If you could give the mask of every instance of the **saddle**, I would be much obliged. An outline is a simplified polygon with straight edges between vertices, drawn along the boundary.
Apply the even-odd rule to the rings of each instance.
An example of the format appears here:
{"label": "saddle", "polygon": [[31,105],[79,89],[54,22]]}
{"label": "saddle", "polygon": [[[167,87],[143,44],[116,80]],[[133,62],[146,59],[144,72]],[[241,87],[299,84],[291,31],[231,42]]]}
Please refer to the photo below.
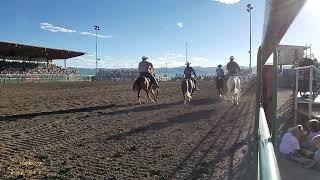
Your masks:
{"label": "saddle", "polygon": [[143,75],[140,75],[142,76],[138,76],[146,79],[147,79],[149,83],[151,82],[150,78],[147,77]]}
{"label": "saddle", "polygon": [[144,75],[140,75],[139,78],[143,78],[147,79],[147,80],[149,84],[148,90],[149,88],[149,90],[153,88],[154,89],[155,89],[153,85],[154,85],[156,84],[149,79],[151,78],[148,78],[148,77]]}

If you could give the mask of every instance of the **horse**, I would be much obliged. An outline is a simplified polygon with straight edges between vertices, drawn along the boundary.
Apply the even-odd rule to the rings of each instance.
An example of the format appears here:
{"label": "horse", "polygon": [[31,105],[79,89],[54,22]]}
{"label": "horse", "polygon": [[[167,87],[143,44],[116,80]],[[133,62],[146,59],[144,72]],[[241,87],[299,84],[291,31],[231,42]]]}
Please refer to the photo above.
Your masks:
{"label": "horse", "polygon": [[[133,85],[133,91],[136,91],[138,94],[138,100],[140,105],[141,103],[141,97],[140,93],[142,89],[143,90],[146,92],[148,99],[153,102],[158,101],[158,96],[159,92],[158,89],[153,86],[154,85],[150,83],[150,79],[146,77],[142,76],[139,76],[135,81]],[[154,100],[150,97],[150,92],[153,96]],[[156,91],[156,95],[155,93]]]}
{"label": "horse", "polygon": [[240,91],[241,90],[240,83],[240,78],[237,76],[233,75],[228,78],[227,83],[228,95],[231,96],[231,103],[237,106],[239,105]]}
{"label": "horse", "polygon": [[192,97],[193,94],[196,89],[195,84],[193,81],[194,80],[188,79],[183,79],[181,83],[181,88],[184,100],[184,104],[186,104],[186,103],[191,101]]}
{"label": "horse", "polygon": [[215,78],[216,82],[216,87],[218,91],[218,100],[221,101],[223,100],[224,90],[225,84],[224,77],[217,77]]}

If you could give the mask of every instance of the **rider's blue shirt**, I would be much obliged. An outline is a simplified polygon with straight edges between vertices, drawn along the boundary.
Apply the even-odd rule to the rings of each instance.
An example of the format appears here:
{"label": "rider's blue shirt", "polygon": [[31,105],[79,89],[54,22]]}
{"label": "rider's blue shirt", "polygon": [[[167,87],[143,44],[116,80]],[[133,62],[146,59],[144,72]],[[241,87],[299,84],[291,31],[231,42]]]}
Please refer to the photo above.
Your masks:
{"label": "rider's blue shirt", "polygon": [[220,68],[220,67],[216,69],[216,73],[217,77],[223,77],[224,76],[224,72],[222,68]]}
{"label": "rider's blue shirt", "polygon": [[187,66],[184,71],[185,78],[191,78],[192,76],[192,74],[196,76],[196,74],[193,68],[189,66]]}

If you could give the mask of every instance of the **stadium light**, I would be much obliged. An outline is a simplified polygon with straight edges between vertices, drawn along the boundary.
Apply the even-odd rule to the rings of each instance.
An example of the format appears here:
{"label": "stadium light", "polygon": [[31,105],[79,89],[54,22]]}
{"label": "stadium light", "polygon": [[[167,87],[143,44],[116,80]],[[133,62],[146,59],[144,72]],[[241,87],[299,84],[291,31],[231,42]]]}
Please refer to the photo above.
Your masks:
{"label": "stadium light", "polygon": [[97,78],[98,70],[98,53],[97,50],[98,52],[97,48],[98,49],[97,45],[98,47],[97,36],[98,32],[100,29],[100,27],[96,25],[94,25],[94,28],[96,32],[96,76]]}
{"label": "stadium light", "polygon": [[252,70],[251,67],[252,51],[252,47],[251,49],[252,43],[252,29],[251,31],[252,27],[251,23],[252,19],[251,21],[252,17],[251,19],[251,13],[253,9],[252,5],[251,4],[247,4],[247,9],[246,9],[248,13],[249,11],[250,17],[250,51],[249,49],[250,58],[249,67],[250,71]]}

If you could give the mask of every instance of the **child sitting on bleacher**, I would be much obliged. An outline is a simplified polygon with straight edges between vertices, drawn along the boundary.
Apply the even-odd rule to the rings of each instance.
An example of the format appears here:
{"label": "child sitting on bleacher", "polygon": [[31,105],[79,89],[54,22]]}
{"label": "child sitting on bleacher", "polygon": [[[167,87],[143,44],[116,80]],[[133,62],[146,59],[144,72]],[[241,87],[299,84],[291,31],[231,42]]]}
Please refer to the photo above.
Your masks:
{"label": "child sitting on bleacher", "polygon": [[319,168],[320,162],[320,135],[318,135],[314,137],[313,140],[314,146],[317,150],[314,154],[313,161],[307,165],[306,164],[305,168],[310,168],[316,166],[318,166]]}
{"label": "child sitting on bleacher", "polygon": [[305,137],[302,143],[301,144],[302,147],[310,150],[314,150],[313,147],[313,138],[318,135],[320,135],[320,125],[319,121],[315,119],[312,119],[308,121],[308,125],[309,131],[307,132]]}
{"label": "child sitting on bleacher", "polygon": [[299,156],[300,146],[300,142],[301,140],[304,136],[304,131],[302,126],[301,125],[297,125],[299,126],[293,127],[288,129],[287,133],[285,133],[280,144],[279,149],[281,153],[289,156],[290,157],[295,156]]}

